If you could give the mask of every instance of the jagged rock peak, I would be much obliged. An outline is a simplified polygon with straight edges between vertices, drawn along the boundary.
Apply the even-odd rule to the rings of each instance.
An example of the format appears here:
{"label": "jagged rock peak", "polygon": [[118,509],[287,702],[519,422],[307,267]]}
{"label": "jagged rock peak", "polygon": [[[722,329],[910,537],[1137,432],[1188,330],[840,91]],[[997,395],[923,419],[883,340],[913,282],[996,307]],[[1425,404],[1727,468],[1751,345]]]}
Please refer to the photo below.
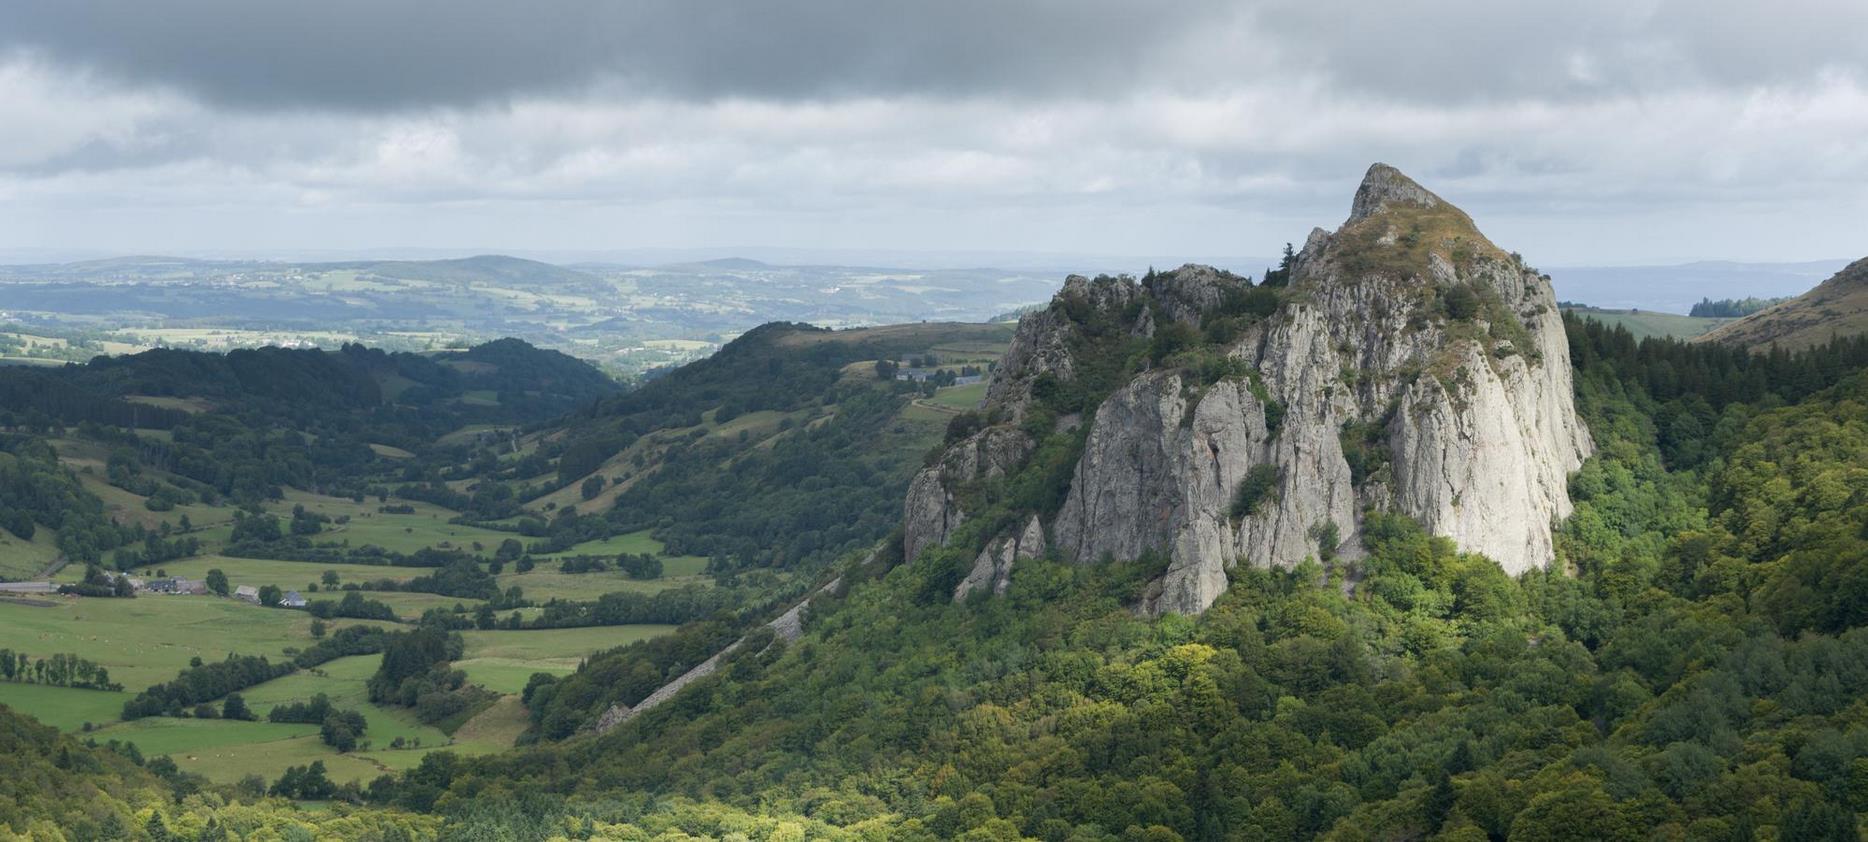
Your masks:
{"label": "jagged rock peak", "polygon": [[1370,167],[1356,192],[1349,221],[1354,222],[1364,219],[1392,204],[1409,204],[1431,209],[1446,202],[1392,166],[1377,162]]}
{"label": "jagged rock peak", "polygon": [[[1548,280],[1482,236],[1469,216],[1392,168],[1376,164],[1356,194],[1351,219],[1333,232],[1313,231],[1284,285],[1257,286],[1215,268],[1193,265],[1132,279],[1071,277],[1049,307],[1024,317],[988,388],[986,427],[954,440],[915,478],[905,503],[904,540],[907,556],[947,542],[961,523],[992,512],[961,512],[968,485],[1018,475],[1032,454],[1081,434],[1074,465],[1045,468],[1063,495],[1054,508],[1011,511],[967,532],[972,569],[954,597],[1001,590],[1023,558],[1046,553],[1078,564],[1164,553],[1168,564],[1137,607],[1146,614],[1202,612],[1225,591],[1235,565],[1290,568],[1309,558],[1353,564],[1361,554],[1366,512],[1397,512],[1516,573],[1551,564],[1556,558],[1552,525],[1571,512],[1566,480],[1594,447],[1574,408],[1567,340]],[[1166,333],[1174,322],[1201,328]]]}

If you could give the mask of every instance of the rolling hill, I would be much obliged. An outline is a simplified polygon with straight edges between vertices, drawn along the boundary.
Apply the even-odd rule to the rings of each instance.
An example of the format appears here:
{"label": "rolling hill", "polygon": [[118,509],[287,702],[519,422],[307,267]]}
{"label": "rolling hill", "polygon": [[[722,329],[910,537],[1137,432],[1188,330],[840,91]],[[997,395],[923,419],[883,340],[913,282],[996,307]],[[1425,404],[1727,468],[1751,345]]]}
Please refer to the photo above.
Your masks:
{"label": "rolling hill", "polygon": [[1802,350],[1826,343],[1835,338],[1855,336],[1868,331],[1868,257],[1852,263],[1809,292],[1711,331],[1696,340],[1742,346],[1761,351],[1775,346],[1786,350]]}

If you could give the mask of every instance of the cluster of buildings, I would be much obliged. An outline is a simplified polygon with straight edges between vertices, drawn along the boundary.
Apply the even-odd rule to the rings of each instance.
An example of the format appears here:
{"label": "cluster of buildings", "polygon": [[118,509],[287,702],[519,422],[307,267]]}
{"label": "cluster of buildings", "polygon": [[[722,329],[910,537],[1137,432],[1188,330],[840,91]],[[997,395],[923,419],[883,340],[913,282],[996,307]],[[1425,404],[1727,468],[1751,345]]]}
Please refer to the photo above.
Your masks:
{"label": "cluster of buildings", "polygon": [[[174,595],[206,595],[209,591],[205,581],[176,577],[157,578],[146,580],[134,577],[126,577],[134,589],[139,593]],[[231,594],[235,598],[255,604],[261,603],[259,588],[249,585],[235,587]],[[288,590],[283,595],[279,605],[289,608],[304,608],[308,602],[297,590]]]}
{"label": "cluster of buildings", "polygon": [[[924,382],[938,375],[943,370],[939,368],[917,368],[903,367],[896,370],[896,379],[918,382]],[[951,386],[963,386],[983,382],[984,374],[955,374]]]}

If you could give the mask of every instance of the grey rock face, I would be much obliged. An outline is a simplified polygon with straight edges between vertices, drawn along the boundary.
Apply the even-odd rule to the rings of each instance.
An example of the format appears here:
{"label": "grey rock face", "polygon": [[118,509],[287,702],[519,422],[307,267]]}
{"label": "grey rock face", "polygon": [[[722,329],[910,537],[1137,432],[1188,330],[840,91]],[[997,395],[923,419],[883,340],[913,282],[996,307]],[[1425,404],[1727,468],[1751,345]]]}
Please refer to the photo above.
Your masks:
{"label": "grey rock face", "polygon": [[1199,326],[1203,314],[1219,308],[1228,296],[1250,288],[1250,280],[1205,265],[1187,264],[1176,270],[1156,274],[1144,283],[1145,290],[1169,317],[1177,321]]}
{"label": "grey rock face", "polygon": [[955,602],[962,602],[974,592],[989,588],[994,595],[1003,595],[1007,590],[1014,565],[1018,561],[1041,557],[1046,551],[1046,543],[1042,526],[1038,518],[1033,515],[1021,531],[1004,535],[991,541],[978,557],[971,571],[956,587],[953,598]]}
{"label": "grey rock face", "polygon": [[1077,375],[1070,342],[1077,329],[1070,314],[1120,321],[1133,335],[1146,336],[1153,331],[1148,309],[1140,306],[1145,294],[1131,278],[1070,276],[1047,309],[1023,317],[988,387],[986,407],[1001,412],[1009,421],[947,446],[936,464],[923,469],[911,481],[904,505],[904,558],[912,560],[928,547],[941,544],[967,518],[957,496],[965,484],[1001,476],[1019,466],[1029,455],[1035,443],[1016,426],[1030,402],[1033,382],[1046,373],[1062,381]]}
{"label": "grey rock face", "polygon": [[957,492],[966,483],[1000,476],[1017,467],[1029,454],[1033,442],[1023,432],[1007,426],[993,426],[948,446],[936,464],[922,470],[911,480],[904,508],[904,557],[911,560],[927,547],[944,543],[948,535],[964,521],[966,516],[957,498]]}
{"label": "grey rock face", "polygon": [[[1123,318],[1144,298],[1144,292],[1133,280],[1125,277],[1101,277],[1094,279],[1075,274],[1067,278],[1062,289],[1054,296],[1051,307],[1022,317],[1011,342],[988,386],[986,405],[1006,408],[1014,417],[1020,417],[1029,400],[1033,381],[1039,376],[1048,373],[1062,381],[1076,377],[1076,365],[1070,349],[1070,340],[1076,329],[1069,314],[1097,313],[1110,318]],[[1152,334],[1152,319],[1148,310],[1141,308],[1129,330],[1136,335],[1145,336]]]}
{"label": "grey rock face", "polygon": [[[1232,565],[1288,566],[1325,554],[1352,561],[1362,555],[1360,520],[1365,509],[1399,512],[1516,573],[1553,561],[1552,526],[1571,511],[1566,479],[1593,447],[1574,409],[1566,340],[1549,282],[1485,240],[1464,214],[1388,166],[1375,165],[1359,190],[1349,219],[1336,233],[1314,232],[1298,256],[1291,288],[1278,312],[1237,336],[1223,351],[1253,373],[1203,384],[1191,370],[1140,372],[1098,405],[1061,509],[1050,525],[1056,551],[1079,564],[1162,553],[1168,566],[1141,608],[1149,613],[1202,611],[1224,592]],[[997,399],[1030,401],[1029,384],[1047,370],[1061,378],[1070,374],[1068,317],[1060,306],[1028,317],[993,382]],[[1191,266],[1155,278],[1141,293],[1168,318],[1196,325],[1226,299],[1228,281],[1218,272]],[[996,581],[1019,544],[1003,536],[986,545],[964,587],[968,592]],[[1234,509],[1239,487],[1253,471],[1275,475],[1274,489],[1247,511]],[[1105,285],[1104,303],[1134,309],[1124,286]],[[1075,278],[1058,297],[1092,295],[1089,284]],[[923,546],[937,541],[930,513],[918,530]],[[1318,539],[1332,531],[1340,543],[1322,548]],[[1457,308],[1445,303],[1457,295],[1470,302]],[[932,483],[919,494],[933,502]]]}
{"label": "grey rock face", "polygon": [[1441,199],[1389,165],[1376,162],[1367,172],[1355,195],[1349,220],[1353,222],[1365,219],[1390,204],[1405,204],[1431,208],[1444,203]]}

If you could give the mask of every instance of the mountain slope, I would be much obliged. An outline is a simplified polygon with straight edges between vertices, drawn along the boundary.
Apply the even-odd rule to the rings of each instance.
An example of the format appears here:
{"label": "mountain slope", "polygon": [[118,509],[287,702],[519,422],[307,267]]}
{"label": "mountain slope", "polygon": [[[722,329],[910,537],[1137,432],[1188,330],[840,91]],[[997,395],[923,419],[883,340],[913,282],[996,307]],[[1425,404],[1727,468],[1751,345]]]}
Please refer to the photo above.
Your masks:
{"label": "mountain slope", "polygon": [[1840,338],[1868,333],[1868,257],[1853,263],[1805,294],[1722,326],[1694,340],[1730,344],[1761,351],[1776,347],[1788,350],[1802,350]]}
{"label": "mountain slope", "polygon": [[[1364,512],[1397,511],[1516,572],[1548,565],[1555,556],[1550,524],[1570,512],[1564,483],[1592,446],[1573,408],[1565,337],[1548,280],[1486,240],[1464,213],[1386,165],[1376,164],[1356,193],[1350,218],[1333,234],[1317,230],[1294,260],[1263,284],[1195,265],[1143,279],[1073,277],[1046,310],[1025,317],[991,388],[985,417],[916,478],[905,504],[905,551],[911,560],[930,547],[954,542],[962,553],[981,552],[965,583],[1002,580],[1016,557],[1043,553],[1042,527],[1065,558],[1079,562],[1160,556],[1166,566],[1147,603],[1151,611],[1199,612],[1217,600],[1235,563],[1289,568],[1307,558],[1360,557]],[[1068,490],[1060,496],[1016,493],[1030,462],[1049,475],[1037,485]]]}

